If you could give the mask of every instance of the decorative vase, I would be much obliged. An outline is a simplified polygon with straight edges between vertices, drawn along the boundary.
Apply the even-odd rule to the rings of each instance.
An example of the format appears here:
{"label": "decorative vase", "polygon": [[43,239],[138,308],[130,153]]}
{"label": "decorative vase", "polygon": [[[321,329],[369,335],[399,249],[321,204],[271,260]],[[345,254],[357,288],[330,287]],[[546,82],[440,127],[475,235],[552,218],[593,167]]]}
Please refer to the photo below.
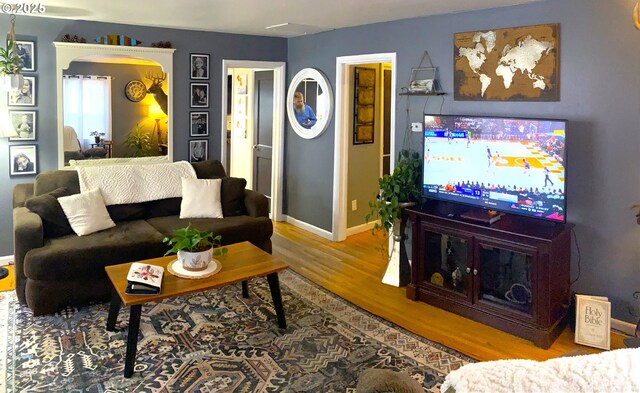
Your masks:
{"label": "decorative vase", "polygon": [[204,251],[198,252],[191,252],[182,250],[177,252],[177,257],[181,262],[184,269],[190,271],[201,271],[207,269],[212,259],[213,248],[208,248],[210,249]]}
{"label": "decorative vase", "polygon": [[100,143],[100,136],[96,136],[94,137],[95,139],[95,143],[98,144]]}

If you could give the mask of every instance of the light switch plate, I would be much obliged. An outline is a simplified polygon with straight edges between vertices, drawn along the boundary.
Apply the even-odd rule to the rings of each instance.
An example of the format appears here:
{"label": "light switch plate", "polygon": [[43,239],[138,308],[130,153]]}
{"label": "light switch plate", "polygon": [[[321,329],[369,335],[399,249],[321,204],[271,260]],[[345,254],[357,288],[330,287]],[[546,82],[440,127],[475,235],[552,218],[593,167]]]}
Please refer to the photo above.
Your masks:
{"label": "light switch plate", "polygon": [[417,122],[413,122],[411,125],[411,130],[414,132],[421,132],[422,130],[422,123]]}

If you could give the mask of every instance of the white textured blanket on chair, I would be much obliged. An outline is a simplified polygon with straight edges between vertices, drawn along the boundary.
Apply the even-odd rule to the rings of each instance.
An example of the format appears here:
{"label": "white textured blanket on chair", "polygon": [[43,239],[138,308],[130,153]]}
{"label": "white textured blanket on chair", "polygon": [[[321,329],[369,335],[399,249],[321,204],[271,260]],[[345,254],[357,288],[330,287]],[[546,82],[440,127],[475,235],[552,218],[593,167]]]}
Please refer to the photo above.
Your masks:
{"label": "white textured blanket on chair", "polygon": [[96,188],[100,189],[106,205],[112,205],[143,202],[176,197],[181,197],[182,187],[181,177],[196,178],[196,174],[191,164],[185,161],[172,163],[148,165],[119,165],[77,168],[81,193]]}
{"label": "white textured blanket on chair", "polygon": [[581,393],[612,392],[621,393],[640,392],[640,349],[623,349],[588,355],[556,358],[541,362],[526,360],[505,360],[475,363],[466,365],[450,373],[441,387],[441,392],[469,393],[474,392],[508,393],[523,392],[552,392]]}

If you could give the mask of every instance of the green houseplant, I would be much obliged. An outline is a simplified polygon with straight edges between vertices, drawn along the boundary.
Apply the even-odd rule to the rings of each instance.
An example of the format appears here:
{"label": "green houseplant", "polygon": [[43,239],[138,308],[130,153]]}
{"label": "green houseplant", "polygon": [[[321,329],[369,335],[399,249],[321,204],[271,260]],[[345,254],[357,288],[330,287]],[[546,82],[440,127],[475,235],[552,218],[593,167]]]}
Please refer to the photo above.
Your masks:
{"label": "green houseplant", "polygon": [[212,232],[201,231],[192,227],[190,222],[187,227],[174,230],[174,237],[165,237],[162,241],[172,247],[164,255],[176,253],[179,261],[181,261],[185,270],[197,271],[206,269],[211,261],[213,255],[223,255],[227,253],[227,247],[220,248],[221,242],[221,235],[214,236]]}
{"label": "green houseplant", "polygon": [[138,123],[135,128],[131,131],[123,143],[127,147],[135,149],[133,156],[138,157],[144,157],[151,156],[153,151],[152,146],[151,137],[150,133],[144,131]]}
{"label": "green houseplant", "polygon": [[94,131],[90,133],[90,136],[94,136],[95,140],[95,143],[100,143],[101,138],[106,135],[104,134],[106,133],[102,132]]}
{"label": "green houseplant", "polygon": [[[379,179],[379,184],[380,192],[374,199],[369,202],[370,211],[365,218],[367,222],[373,219],[378,219],[381,221],[374,224],[373,232],[384,230],[387,234],[391,232],[395,224],[399,223],[402,217],[402,209],[410,205],[422,202],[421,171],[421,158],[419,152],[410,152],[407,150],[400,151],[398,161],[392,174],[387,174]],[[399,228],[396,226],[395,231],[395,235],[400,236]]]}
{"label": "green houseplant", "polygon": [[6,48],[0,48],[0,74],[4,77],[5,81],[4,84],[12,89],[18,89],[23,83],[23,77],[21,73],[23,66],[22,60],[20,58],[15,49],[15,41],[11,39],[8,39]]}

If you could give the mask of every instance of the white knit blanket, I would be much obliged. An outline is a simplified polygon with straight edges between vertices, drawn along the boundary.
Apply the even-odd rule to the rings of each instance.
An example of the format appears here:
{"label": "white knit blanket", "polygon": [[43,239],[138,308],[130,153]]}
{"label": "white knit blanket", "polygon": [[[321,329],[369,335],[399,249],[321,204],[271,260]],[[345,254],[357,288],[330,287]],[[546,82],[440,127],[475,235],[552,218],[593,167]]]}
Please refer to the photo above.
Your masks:
{"label": "white knit blanket", "polygon": [[181,183],[181,178],[196,178],[195,170],[187,161],[173,163],[146,165],[119,165],[92,167],[77,167],[81,193],[96,188],[100,189],[106,205],[112,205],[143,202],[175,197],[181,197],[182,188]]}
{"label": "white knit blanket", "polygon": [[557,358],[541,362],[526,360],[503,360],[468,364],[447,375],[440,392],[444,392],[451,387],[455,389],[455,393],[486,392],[496,393],[545,392],[579,393],[614,392],[619,393],[640,392],[640,349],[622,349],[598,354]]}

